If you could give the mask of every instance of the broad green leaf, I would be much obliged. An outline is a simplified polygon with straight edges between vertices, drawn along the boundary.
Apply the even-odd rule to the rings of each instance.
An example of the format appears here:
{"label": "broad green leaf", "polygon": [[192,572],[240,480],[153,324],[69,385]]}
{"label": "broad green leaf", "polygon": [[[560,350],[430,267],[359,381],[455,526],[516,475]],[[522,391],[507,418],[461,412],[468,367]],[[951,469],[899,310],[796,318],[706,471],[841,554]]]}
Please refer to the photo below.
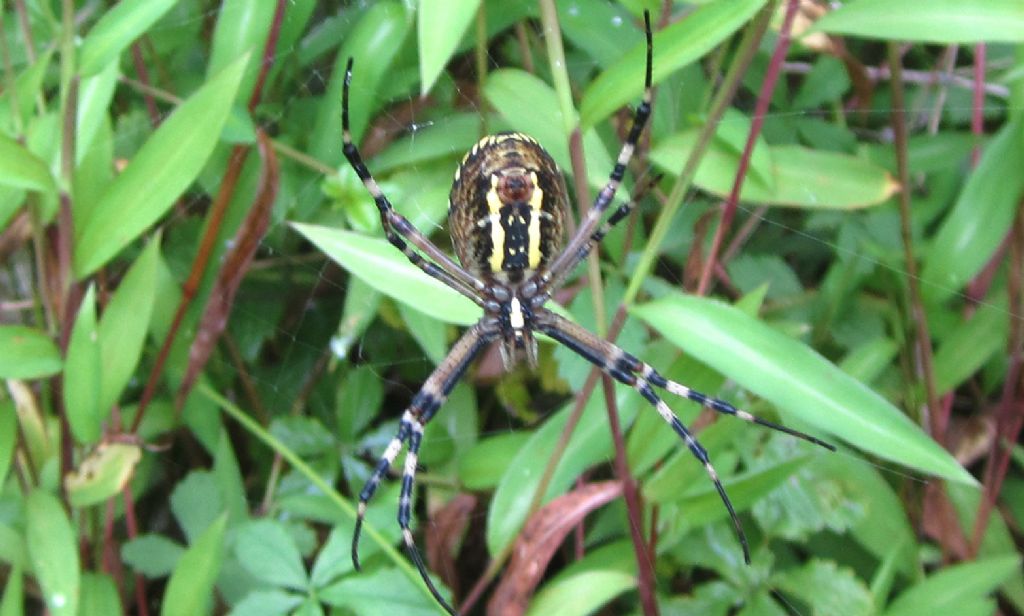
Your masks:
{"label": "broad green leaf", "polygon": [[922,291],[928,301],[939,302],[949,298],[977,274],[997,250],[1010,227],[1024,188],[1024,174],[1019,172],[1024,166],[1024,123],[1019,118],[1006,124],[985,148],[978,166],[972,172],[951,211],[946,217],[925,254],[921,277],[923,282]]}
{"label": "broad green leaf", "polygon": [[476,16],[482,0],[421,0],[417,12],[417,34],[419,50],[419,64],[421,83],[421,95],[425,96],[431,89],[444,67],[450,59],[459,43]]}
{"label": "broad green leaf", "polygon": [[[569,442],[564,451],[556,452],[555,446],[572,410],[573,403],[566,404],[547,420],[509,460],[490,504],[487,520],[487,543],[490,554],[498,554],[516,537],[525,522],[533,496],[543,472],[552,456],[559,455],[560,459],[542,501],[542,505],[563,493],[583,470],[614,455],[603,396],[594,395],[587,404]],[[616,399],[621,425],[624,431],[633,421],[642,401],[633,389],[616,388]]]}
{"label": "broad green leaf", "polygon": [[156,267],[159,256],[160,234],[157,233],[137,258],[111,297],[99,323],[98,335],[99,347],[102,368],[99,392],[99,414],[102,419],[107,417],[134,373],[139,361],[146,338],[152,310],[156,300]]}
{"label": "broad green leaf", "polygon": [[17,426],[14,405],[10,400],[0,401],[0,485],[4,485],[7,475],[14,453],[17,440]]}
{"label": "broad green leaf", "polygon": [[635,575],[612,570],[591,570],[567,577],[562,577],[544,586],[531,603],[526,616],[539,616],[551,614],[562,616],[583,616],[591,614],[620,594],[636,587],[637,581]]}
{"label": "broad green leaf", "polygon": [[248,57],[244,55],[208,82],[175,110],[148,139],[123,172],[117,177],[91,212],[87,220],[74,222],[81,229],[76,238],[74,261],[76,277],[82,278],[94,272],[161,217],[197,176],[216,145],[239,84]]}
{"label": "broad green leaf", "polygon": [[0,349],[4,349],[0,356],[0,379],[33,379],[53,375],[61,370],[62,362],[56,345],[44,332],[20,325],[0,325]]}
{"label": "broad green leaf", "polygon": [[[671,73],[701,58],[738,30],[765,4],[765,0],[719,0],[698,7],[684,18],[655,34],[653,42],[653,84],[659,83]],[[644,87],[645,44],[641,43],[622,56],[618,62],[602,73],[587,88],[580,106],[581,124],[585,129],[593,126],[627,103],[639,103]]]}
{"label": "broad green leaf", "polygon": [[799,568],[789,569],[773,577],[773,583],[783,590],[796,596],[812,608],[814,614],[824,616],[868,616],[875,613],[872,597],[870,592],[862,580],[850,568],[837,566],[835,562],[814,558]]}
{"label": "broad green leaf", "polygon": [[557,0],[558,22],[563,37],[581,50],[601,68],[606,68],[616,62],[630,49],[645,39],[642,27],[638,28],[633,17],[623,5],[601,2],[581,3],[577,0]]}
{"label": "broad green leaf", "polygon": [[0,616],[23,616],[25,613],[24,598],[24,577],[20,566],[15,566],[8,570],[7,577],[0,601]]}
{"label": "broad green leaf", "polygon": [[351,546],[353,535],[353,527],[346,525],[337,525],[331,531],[327,539],[317,555],[310,574],[310,584],[316,588],[321,588],[344,574],[355,569],[351,559]]}
{"label": "broad green leaf", "polygon": [[304,601],[302,596],[275,589],[276,590],[255,590],[246,595],[244,599],[233,606],[229,616],[281,616],[287,614],[297,616],[301,613],[293,610]]}
{"label": "broad green leaf", "polygon": [[225,509],[216,478],[211,471],[194,470],[175,486],[170,498],[172,511],[190,544],[195,543],[200,535],[210,526]]}
{"label": "broad green leaf", "polygon": [[[357,614],[400,614],[404,616],[433,616],[447,613],[429,596],[424,594],[404,575],[396,568],[386,568],[353,576],[348,576],[318,592],[318,597],[329,605],[345,608]],[[438,582],[439,587],[444,587]]]}
{"label": "broad green leaf", "polygon": [[118,62],[113,61],[95,75],[81,80],[78,96],[78,102],[76,122],[76,163],[81,163],[89,152],[97,132],[103,125],[106,119],[119,75]]}
{"label": "broad green leaf", "polygon": [[[752,120],[734,108],[728,108],[716,128],[715,138],[720,144],[724,144],[732,150],[738,161],[744,150],[752,128]],[[763,134],[758,134],[749,162],[749,170],[769,191],[774,190],[774,165],[772,161],[772,152],[764,138]]]}
{"label": "broad green leaf", "polygon": [[[762,181],[757,174],[749,174],[744,182],[740,197],[741,201],[770,205],[779,205],[818,209],[854,209],[882,203],[898,190],[898,184],[886,170],[863,159],[842,153],[813,150],[799,146],[775,146],[767,148],[774,180],[774,190]],[[726,196],[731,192],[739,160],[739,152],[723,143],[721,139],[714,139],[709,145],[694,180],[697,187],[717,195]],[[689,129],[663,140],[650,152],[650,160],[669,173],[676,174],[681,170],[681,161],[686,160],[695,144],[699,133],[698,129]]]}
{"label": "broad green leaf", "polygon": [[115,60],[121,52],[144,33],[161,17],[171,9],[177,0],[123,0],[104,12],[99,20],[90,30],[82,44],[80,60],[80,74],[85,78],[98,72]]}
{"label": "broad green leaf", "polygon": [[[538,141],[550,154],[560,168],[568,174],[572,172],[568,141],[557,96],[552,87],[525,71],[514,69],[500,69],[488,75],[484,88],[484,96],[508,123],[511,128],[529,135]],[[583,131],[583,148],[586,158],[587,179],[590,186],[598,190],[606,184],[614,163],[594,129]]]}
{"label": "broad green leaf", "polygon": [[1019,570],[1022,559],[1017,555],[990,558],[952,566],[941,570],[903,592],[893,601],[885,612],[885,616],[912,616],[922,614],[953,614],[962,613],[963,605],[972,605],[992,592],[1008,577]]}
{"label": "broad green leaf", "polygon": [[81,304],[71,332],[65,363],[64,384],[63,392],[68,422],[76,440],[83,444],[91,444],[97,441],[102,434],[99,410],[100,375],[102,368],[98,343],[94,285],[90,286]]}
{"label": "broad green leaf", "polygon": [[[248,53],[255,57],[261,57],[270,32],[277,3],[263,0],[226,0],[219,5],[211,52],[206,74],[208,79],[211,78],[238,58],[242,53]],[[262,64],[261,62],[252,62],[247,68],[238,90],[242,97],[248,97],[251,93]],[[229,125],[238,123],[229,120]]]}
{"label": "broad green leaf", "polygon": [[487,490],[495,487],[506,470],[508,460],[512,459],[524,446],[531,435],[523,432],[511,432],[482,439],[465,454],[459,457],[459,478],[463,486],[470,490]]}
{"label": "broad green leaf", "polygon": [[71,525],[59,500],[41,489],[35,489],[28,497],[25,504],[26,532],[26,542],[36,579],[40,587],[43,600],[51,614],[73,616],[77,613],[81,580],[77,541]]}
{"label": "broad green leaf", "polygon": [[81,600],[80,614],[123,614],[124,612],[116,584],[110,574],[105,573],[85,572],[82,577]]}
{"label": "broad green leaf", "polygon": [[[676,459],[691,467],[700,469],[696,484],[682,485],[685,475],[668,471],[657,474],[649,487],[645,484],[643,492],[645,497],[656,503],[679,502],[681,509],[686,512],[684,521],[687,527],[696,527],[728,517],[728,513],[714,485],[707,476],[704,469],[689,451],[680,451]],[[771,492],[813,459],[812,455],[803,455],[724,480],[723,484],[736,511],[740,513]]]}
{"label": "broad green leaf", "polygon": [[981,42],[1024,42],[1024,5],[1018,0],[929,0],[925,2],[918,0],[859,0],[844,5],[821,18],[811,30],[843,35],[850,35],[871,38],[942,44],[963,44]]}
{"label": "broad green leaf", "polygon": [[375,289],[440,321],[464,325],[475,323],[483,312],[473,302],[439,281],[425,274],[386,240],[366,236],[343,230],[305,224],[293,223],[293,227],[332,259]]}
{"label": "broad green leaf", "polygon": [[294,540],[280,523],[269,519],[251,521],[237,531],[234,541],[234,552],[242,566],[256,578],[270,584],[298,590],[305,589],[309,584],[302,558]]}
{"label": "broad green leaf", "polygon": [[398,303],[398,309],[407,329],[417,342],[430,360],[436,365],[441,363],[448,352],[447,343],[447,328],[446,324],[432,318],[404,303]]}
{"label": "broad green leaf", "polygon": [[1006,348],[1009,326],[1012,316],[1007,310],[1007,299],[1004,293],[997,299],[983,304],[970,319],[960,323],[948,335],[943,338],[934,355],[933,366],[936,384],[936,393],[942,395],[953,390],[981,368],[989,359]]}
{"label": "broad green leaf", "polygon": [[227,515],[223,514],[214,522],[207,529],[181,557],[172,574],[165,590],[163,603],[160,612],[162,616],[191,616],[205,613],[213,598],[213,588],[220,570],[223,557],[223,546]]}
{"label": "broad green leaf", "polygon": [[120,493],[130,479],[135,468],[141,458],[141,449],[136,445],[122,443],[100,444],[86,456],[71,473],[64,477],[64,484],[70,503],[74,507],[81,508],[100,503]]}
{"label": "broad green leaf", "polygon": [[127,542],[121,549],[121,556],[125,563],[137,571],[150,578],[157,578],[169,575],[173,570],[175,565],[184,553],[186,549],[163,535],[145,534]]}
{"label": "broad green leaf", "polygon": [[388,0],[381,0],[374,3],[360,15],[356,24],[345,36],[335,60],[328,87],[321,98],[308,149],[309,154],[329,165],[336,165],[344,160],[340,145],[342,141],[341,120],[342,88],[346,63],[350,57],[354,60],[350,94],[350,114],[352,135],[355,142],[359,143],[373,113],[388,102],[381,96],[393,68],[392,63],[412,28],[412,16],[406,4]]}
{"label": "broad green leaf", "polygon": [[817,430],[832,434],[859,448],[884,458],[940,477],[971,484],[976,482],[945,450],[926,435],[887,400],[843,372],[812,349],[732,307],[716,301],[676,293],[650,303],[633,308],[632,312],[664,335],[672,342],[754,393],[772,402],[785,417],[793,417]]}
{"label": "broad green leaf", "polygon": [[47,165],[25,147],[4,134],[0,132],[0,186],[30,190],[53,195],[56,191],[56,186]]}

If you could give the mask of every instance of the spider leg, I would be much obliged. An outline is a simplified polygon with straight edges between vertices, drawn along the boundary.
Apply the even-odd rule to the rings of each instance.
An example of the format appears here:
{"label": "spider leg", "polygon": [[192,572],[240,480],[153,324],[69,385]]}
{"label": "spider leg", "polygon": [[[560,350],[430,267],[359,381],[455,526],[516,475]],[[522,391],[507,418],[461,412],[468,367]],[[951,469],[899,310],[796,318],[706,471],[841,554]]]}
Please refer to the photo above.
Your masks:
{"label": "spider leg", "polygon": [[[635,193],[629,201],[621,204],[590,236],[587,242],[580,246],[571,264],[560,269],[555,276],[547,276],[545,287],[550,290],[558,288],[571,273],[577,264],[584,260],[594,248],[617,223],[629,216],[647,192],[661,180],[664,174],[658,174],[650,178],[637,188]],[[540,306],[550,298],[550,293],[546,291],[531,300],[534,306]]]}
{"label": "spider leg", "polygon": [[687,445],[695,457],[703,464],[731,518],[747,564],[750,560],[748,544],[741,524],[705,449],[652,388],[657,387],[707,406],[720,413],[732,415],[744,420],[787,433],[834,451],[834,446],[808,435],[756,417],[721,400],[707,396],[663,377],[650,366],[611,343],[596,336],[580,326],[544,309],[535,310],[538,322],[538,329],[586,359],[610,376],[622,383],[632,387],[651,404]]}
{"label": "spider leg", "polygon": [[[368,169],[351,137],[349,114],[349,93],[352,74],[353,58],[349,57],[347,64],[343,89],[342,117],[343,131],[343,153],[373,199],[380,213],[382,226],[389,242],[401,251],[415,265],[429,275],[443,282],[481,305],[480,293],[485,289],[485,284],[460,266],[436,246],[406,218],[397,212]],[[409,241],[429,257],[422,256],[409,245]]]}
{"label": "spider leg", "polygon": [[404,442],[408,441],[409,446],[404,465],[398,512],[398,521],[402,531],[405,547],[426,585],[436,600],[451,614],[456,613],[442,596],[430,578],[409,527],[411,516],[414,480],[424,428],[440,408],[469,365],[496,336],[493,324],[483,320],[465,332],[446,357],[428,378],[413,398],[408,409],[404,412],[397,432],[378,462],[373,474],[360,492],[352,549],[352,561],[358,571],[358,542],[369,499],[373,496],[383,476],[394,462]]}
{"label": "spider leg", "polygon": [[[550,288],[553,280],[559,280],[566,272],[571,271],[590,250],[587,244],[591,242],[600,222],[601,218],[612,202],[625,173],[626,168],[635,151],[644,127],[651,113],[652,95],[652,74],[653,52],[652,35],[649,12],[645,11],[646,56],[645,89],[642,101],[636,108],[630,131],[623,145],[607,183],[600,192],[563,252],[554,261],[546,272],[540,278],[541,289]],[[628,210],[621,215],[617,212],[609,220],[610,226],[618,222],[628,214]]]}

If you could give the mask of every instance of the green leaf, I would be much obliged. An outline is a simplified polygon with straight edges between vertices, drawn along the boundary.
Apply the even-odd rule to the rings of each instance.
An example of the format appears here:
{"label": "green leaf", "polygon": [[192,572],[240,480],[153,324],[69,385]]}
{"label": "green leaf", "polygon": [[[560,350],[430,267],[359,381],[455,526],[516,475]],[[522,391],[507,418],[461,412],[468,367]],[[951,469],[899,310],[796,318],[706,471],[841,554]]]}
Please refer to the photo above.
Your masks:
{"label": "green leaf", "polygon": [[421,95],[425,97],[432,87],[476,16],[482,0],[421,0],[417,12],[417,33],[419,49],[419,63],[421,82]]}
{"label": "green leaf", "polygon": [[206,530],[190,548],[183,554],[169,580],[161,609],[161,616],[189,616],[205,613],[213,598],[213,587],[220,569],[223,556],[223,546],[227,515],[223,514],[213,523]]}
{"label": "green leaf", "polygon": [[177,484],[171,494],[171,509],[190,543],[194,542],[217,518],[224,509],[219,486],[215,475],[209,471],[195,470]]}
{"label": "green leaf", "polygon": [[26,530],[26,543],[36,578],[41,589],[42,597],[50,613],[56,616],[74,616],[77,612],[80,587],[80,568],[76,538],[69,521],[59,500],[41,489],[36,489],[28,497],[25,504]]}
{"label": "green leaf", "polygon": [[[765,0],[719,0],[698,7],[684,18],[656,33],[653,40],[653,83],[658,84],[671,73],[701,58],[738,30],[765,4]],[[643,69],[646,50],[643,42],[622,56],[618,62],[602,73],[587,88],[580,106],[581,124],[585,129],[593,126],[627,103],[638,103],[644,88]]]}
{"label": "green leaf", "polygon": [[380,97],[393,73],[393,62],[411,29],[412,23],[411,15],[405,3],[384,0],[373,3],[362,13],[356,25],[346,34],[336,59],[327,90],[323,94],[309,141],[308,154],[330,165],[335,165],[344,160],[341,150],[341,103],[345,66],[350,56],[354,61],[350,95],[351,132],[355,142],[359,143],[373,113],[387,101]]}
{"label": "green leaf", "polygon": [[42,332],[28,327],[15,325],[0,326],[0,349],[4,349],[0,356],[0,379],[35,379],[53,375],[60,371],[62,364],[59,351],[49,336]]}
{"label": "green leaf", "polygon": [[107,417],[134,373],[142,353],[156,296],[156,267],[159,256],[160,236],[159,232],[137,258],[111,297],[99,323],[98,335],[100,359],[102,368],[99,392],[99,414],[103,420]]}
{"label": "green leaf", "polygon": [[814,615],[827,616],[866,616],[874,614],[873,599],[868,589],[851,569],[837,567],[836,563],[814,558],[801,567],[787,570],[772,578],[779,588],[799,598],[812,607]]}
{"label": "green leaf", "polygon": [[56,186],[48,168],[46,164],[21,144],[0,132],[0,186],[30,190],[52,195],[56,193]]}
{"label": "green leaf", "polygon": [[109,574],[88,572],[83,575],[81,593],[81,614],[121,614],[125,613],[122,607],[119,594],[113,578]]}
{"label": "green leaf", "polygon": [[322,588],[342,575],[355,569],[351,557],[351,546],[353,535],[353,528],[348,525],[337,525],[331,531],[326,542],[320,550],[312,567],[310,582],[314,588]]}
{"label": "green leaf", "polygon": [[329,605],[344,608],[358,614],[401,614],[405,616],[437,615],[446,613],[431,597],[419,591],[408,578],[395,568],[388,568],[346,577],[317,593],[319,598]]}
{"label": "green leaf", "polygon": [[894,600],[886,611],[884,616],[912,616],[922,614],[950,614],[963,613],[964,606],[973,604],[993,591],[1007,578],[1019,570],[1022,561],[1018,555],[991,558],[952,566],[941,570],[905,591]]}
{"label": "green leaf", "polygon": [[280,523],[266,518],[245,524],[235,535],[234,552],[243,567],[256,578],[270,584],[300,590],[305,589],[308,585],[308,580],[301,556],[294,540]]}
{"label": "green leaf", "polygon": [[64,477],[64,484],[71,506],[81,508],[100,503],[120,493],[130,479],[134,470],[141,458],[141,449],[136,445],[117,443],[100,445],[79,463],[76,469]]}
{"label": "green leaf", "polygon": [[859,0],[844,5],[821,18],[811,30],[844,35],[939,44],[961,44],[981,42],[1024,42],[1024,5],[1018,0],[929,0],[925,3],[918,0]]}
{"label": "green leaf", "polygon": [[999,298],[983,303],[970,319],[959,323],[950,333],[943,338],[935,354],[933,362],[937,394],[942,395],[953,390],[981,368],[990,358],[1004,350],[1009,335],[1008,331],[1010,318],[1007,309],[1007,299],[1005,294],[1000,294]]}
{"label": "green leaf", "polygon": [[[489,74],[484,87],[484,95],[489,103],[502,115],[512,129],[528,134],[542,144],[562,170],[571,173],[572,168],[567,136],[565,132],[561,109],[554,89],[535,76],[519,69],[500,69]],[[591,129],[583,131],[583,149],[586,156],[587,179],[592,188],[600,189],[606,183],[613,166],[613,162],[596,131]]]}
{"label": "green leaf", "polygon": [[[774,189],[760,179],[759,175],[751,174],[744,180],[740,201],[818,209],[854,209],[882,203],[898,190],[898,184],[886,170],[864,159],[840,153],[809,149],[799,146],[766,147],[771,163],[770,171],[774,179]],[[717,137],[709,145],[694,180],[697,187],[717,195],[726,196],[731,192],[738,166],[740,153]],[[699,129],[687,129],[662,141],[650,152],[650,160],[670,174],[678,174],[682,168],[680,162],[687,159],[698,138]]]}
{"label": "green leaf", "polygon": [[82,44],[80,60],[80,75],[87,77],[97,73],[117,58],[122,51],[149,29],[152,25],[172,8],[177,0],[123,0],[104,12],[99,20],[91,29]]}
{"label": "green leaf", "polygon": [[278,590],[256,590],[246,595],[244,599],[233,606],[229,616],[281,616],[286,614],[297,616],[298,612],[292,611],[303,601],[303,597]]}
{"label": "green leaf", "polygon": [[150,578],[156,578],[169,575],[185,551],[184,547],[161,535],[146,534],[131,540],[122,547],[121,554],[123,560],[135,570]]}
{"label": "green leaf", "polygon": [[76,239],[74,261],[76,277],[83,278],[99,268],[161,217],[197,176],[216,145],[239,84],[248,56],[243,56],[203,86],[172,113],[149,138],[125,169],[110,186],[85,221],[76,221],[76,228],[82,228]]}
{"label": "green leaf", "polygon": [[76,163],[80,165],[90,151],[97,133],[107,120],[107,116],[119,75],[118,62],[113,61],[92,77],[82,79],[79,87],[75,142],[76,156]]}
{"label": "green leaf", "polygon": [[414,265],[399,251],[386,240],[362,235],[344,230],[292,222],[293,227],[332,259],[375,289],[440,321],[464,325],[475,323],[481,316],[483,311],[470,300],[439,281],[427,275]]}
{"label": "green leaf", "polygon": [[972,279],[991,258],[1008,232],[1024,188],[1024,174],[1018,172],[1024,167],[1024,123],[1019,118],[1006,124],[985,148],[979,163],[969,177],[952,210],[943,222],[925,255],[921,277],[924,283],[922,290],[926,300],[937,303],[950,297]]}
{"label": "green leaf", "polygon": [[[236,60],[244,52],[258,57],[262,55],[268,36],[272,29],[272,24],[277,3],[260,0],[226,0],[219,5],[211,52],[206,74],[209,79]],[[248,97],[251,93],[262,64],[254,61],[247,69],[238,90],[242,97]],[[229,125],[234,123],[229,119]]]}
{"label": "green leaf", "polygon": [[465,454],[458,458],[459,478],[465,488],[471,490],[488,490],[496,487],[507,468],[507,464],[524,446],[532,435],[522,432],[510,432],[483,439],[476,444]]}
{"label": "green leaf", "polygon": [[[603,397],[595,394],[587,404],[569,442],[564,451],[556,452],[555,446],[572,410],[573,403],[565,405],[549,418],[509,460],[490,504],[487,520],[487,543],[490,554],[499,554],[507,544],[513,541],[525,522],[533,496],[546,466],[553,455],[559,455],[560,459],[542,500],[543,504],[564,493],[583,470],[614,455]],[[624,429],[632,423],[642,401],[635,391],[624,387],[615,389],[620,422]]]}
{"label": "green leaf", "polygon": [[0,401],[0,485],[4,485],[11,462],[12,461],[17,441],[17,432],[16,413],[13,402],[9,400]]}
{"label": "green leaf", "polygon": [[543,587],[531,603],[526,616],[538,616],[550,614],[557,614],[561,616],[582,616],[593,613],[599,608],[620,594],[636,587],[637,581],[634,575],[613,570],[592,570],[561,578]]}
{"label": "green leaf", "polygon": [[948,453],[881,396],[847,375],[812,349],[732,307],[716,301],[675,293],[653,302],[633,308],[632,312],[664,335],[673,343],[737,382],[745,388],[773,403],[785,417],[793,417],[814,428],[834,435],[859,448],[884,458],[925,472],[956,481],[973,484],[975,480]]}
{"label": "green leaf", "polygon": [[93,444],[100,438],[102,431],[98,402],[99,400],[101,364],[97,333],[97,322],[95,308],[95,288],[91,284],[80,306],[71,332],[65,364],[63,394],[67,417],[72,433],[78,442],[84,444]]}
{"label": "green leaf", "polygon": [[24,597],[24,577],[20,567],[16,566],[8,570],[8,576],[2,594],[2,599],[0,599],[0,616],[21,616],[25,614]]}

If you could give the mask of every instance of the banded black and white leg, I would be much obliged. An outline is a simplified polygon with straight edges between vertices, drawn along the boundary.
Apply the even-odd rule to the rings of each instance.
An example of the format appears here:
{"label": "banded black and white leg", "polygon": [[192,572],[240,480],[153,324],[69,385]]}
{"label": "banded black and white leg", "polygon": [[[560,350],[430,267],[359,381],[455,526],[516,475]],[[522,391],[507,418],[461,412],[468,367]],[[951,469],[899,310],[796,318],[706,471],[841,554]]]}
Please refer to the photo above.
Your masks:
{"label": "banded black and white leg", "polygon": [[540,275],[543,282],[543,292],[538,294],[537,299],[532,300],[534,306],[540,306],[549,299],[551,290],[559,288],[574,270],[617,224],[629,216],[650,189],[660,181],[662,174],[658,174],[641,183],[629,201],[621,204],[597,229],[593,231],[588,241],[581,245],[573,259],[561,267],[559,271]]}
{"label": "banded black and white leg", "polygon": [[[396,211],[366,166],[351,136],[349,113],[349,93],[352,75],[353,59],[349,57],[344,80],[342,102],[343,153],[373,199],[380,214],[382,226],[389,242],[397,248],[415,265],[429,275],[440,280],[480,305],[480,294],[485,288],[484,282],[471,274],[438,248],[406,218]],[[409,242],[424,253],[426,257],[413,250]]]}
{"label": "banded black and white leg", "polygon": [[[612,203],[624,176],[626,169],[636,150],[640,137],[650,115],[653,96],[652,81],[653,46],[649,12],[645,12],[646,55],[645,88],[642,101],[635,110],[631,127],[627,137],[623,144],[608,181],[599,193],[590,209],[567,244],[565,249],[551,264],[548,270],[540,276],[539,286],[543,289],[553,287],[553,281],[559,280],[581,260],[579,256],[581,252],[585,256],[590,249],[586,246],[592,241],[592,236],[599,226],[604,213]],[[627,211],[617,217],[618,211],[608,220],[612,226],[626,216]]]}
{"label": "banded black and white leg", "polygon": [[544,309],[537,310],[538,329],[553,339],[563,344],[620,382],[632,387],[651,404],[686,444],[695,457],[703,464],[730,516],[743,551],[745,562],[750,563],[749,547],[742,526],[730,500],[704,448],[655,391],[655,387],[698,403],[719,413],[733,416],[745,421],[773,429],[802,439],[834,452],[836,447],[817,438],[781,425],[762,419],[719,399],[708,396],[664,377],[653,368],[615,345],[597,336],[578,325]]}
{"label": "banded black and white leg", "polygon": [[406,550],[434,598],[452,615],[456,612],[441,595],[429,576],[410,529],[412,510],[414,481],[424,428],[440,408],[469,365],[497,336],[495,323],[481,321],[465,332],[442,363],[437,367],[414,397],[402,416],[396,435],[390,442],[378,462],[373,473],[360,492],[351,552],[352,560],[356,570],[360,568],[358,557],[358,544],[368,503],[404,445],[408,440],[408,450],[404,464],[398,512],[398,519]]}

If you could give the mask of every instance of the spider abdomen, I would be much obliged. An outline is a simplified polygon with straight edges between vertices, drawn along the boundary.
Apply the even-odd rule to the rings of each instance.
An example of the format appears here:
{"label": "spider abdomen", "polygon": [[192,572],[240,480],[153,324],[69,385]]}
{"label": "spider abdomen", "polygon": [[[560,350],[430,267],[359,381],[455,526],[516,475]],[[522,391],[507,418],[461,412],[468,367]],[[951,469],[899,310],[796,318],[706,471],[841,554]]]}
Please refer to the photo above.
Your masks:
{"label": "spider abdomen", "polygon": [[482,138],[465,156],[456,171],[449,202],[449,227],[456,252],[463,266],[478,276],[516,283],[547,264],[561,248],[568,205],[564,178],[551,157],[533,138],[521,133],[500,133]]}

